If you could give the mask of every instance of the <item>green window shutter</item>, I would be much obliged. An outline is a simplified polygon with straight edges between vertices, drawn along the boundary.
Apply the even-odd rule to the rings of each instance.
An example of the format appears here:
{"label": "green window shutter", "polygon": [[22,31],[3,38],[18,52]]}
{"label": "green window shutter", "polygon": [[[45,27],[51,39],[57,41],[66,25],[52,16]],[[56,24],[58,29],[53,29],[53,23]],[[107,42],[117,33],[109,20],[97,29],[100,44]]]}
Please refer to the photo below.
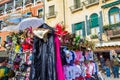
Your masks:
{"label": "green window shutter", "polygon": [[76,23],[75,26],[75,30],[81,30],[83,25],[83,23],[81,21],[80,23]]}
{"label": "green window shutter", "polygon": [[101,34],[103,31],[103,22],[102,11],[100,11],[99,23],[99,27]]}
{"label": "green window shutter", "polygon": [[87,35],[91,34],[89,21],[88,18],[87,14],[86,16],[86,25],[87,31]]}
{"label": "green window shutter", "polygon": [[83,24],[82,29],[83,37],[87,36],[86,35],[85,26],[85,22],[82,22],[82,26]]}
{"label": "green window shutter", "polygon": [[110,15],[115,13],[119,13],[119,8],[115,7],[114,7],[110,9],[109,12]]}
{"label": "green window shutter", "polygon": [[72,25],[72,34],[76,33],[75,32],[75,27],[73,23]]}
{"label": "green window shutter", "polygon": [[95,13],[91,15],[90,18],[89,22],[90,24],[90,28],[98,27],[99,26],[98,23],[99,25],[98,20],[98,15]]}

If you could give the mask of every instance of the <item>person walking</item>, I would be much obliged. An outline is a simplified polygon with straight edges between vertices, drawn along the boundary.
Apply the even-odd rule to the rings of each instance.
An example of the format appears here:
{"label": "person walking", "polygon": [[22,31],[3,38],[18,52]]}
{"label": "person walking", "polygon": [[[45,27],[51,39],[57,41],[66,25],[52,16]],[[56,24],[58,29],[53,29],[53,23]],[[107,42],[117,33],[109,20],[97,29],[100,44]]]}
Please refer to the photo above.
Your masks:
{"label": "person walking", "polygon": [[107,75],[108,80],[110,80],[111,72],[110,73],[111,65],[111,61],[108,59],[110,58],[108,58],[105,63],[106,67],[105,66],[106,73],[106,77]]}
{"label": "person walking", "polygon": [[105,60],[101,54],[100,59],[101,67],[104,72],[105,69]]}
{"label": "person walking", "polygon": [[114,78],[119,78],[119,65],[120,65],[118,60],[117,57],[116,57],[113,55],[112,63],[113,67],[112,65],[113,70]]}

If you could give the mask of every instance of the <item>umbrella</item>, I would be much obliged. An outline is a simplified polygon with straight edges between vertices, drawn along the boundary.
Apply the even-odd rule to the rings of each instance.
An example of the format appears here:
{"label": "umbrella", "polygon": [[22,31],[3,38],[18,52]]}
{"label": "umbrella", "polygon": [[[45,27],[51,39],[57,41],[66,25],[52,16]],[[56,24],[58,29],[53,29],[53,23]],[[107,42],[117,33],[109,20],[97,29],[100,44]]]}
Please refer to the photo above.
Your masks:
{"label": "umbrella", "polygon": [[30,27],[35,28],[41,26],[44,22],[42,18],[41,18],[31,17],[33,18],[28,18],[24,19],[18,24],[19,30],[23,30]]}
{"label": "umbrella", "polygon": [[9,32],[15,31],[19,31],[19,27],[16,26],[18,25],[10,25],[6,27],[5,27],[1,30],[2,32],[7,31],[11,31]]}

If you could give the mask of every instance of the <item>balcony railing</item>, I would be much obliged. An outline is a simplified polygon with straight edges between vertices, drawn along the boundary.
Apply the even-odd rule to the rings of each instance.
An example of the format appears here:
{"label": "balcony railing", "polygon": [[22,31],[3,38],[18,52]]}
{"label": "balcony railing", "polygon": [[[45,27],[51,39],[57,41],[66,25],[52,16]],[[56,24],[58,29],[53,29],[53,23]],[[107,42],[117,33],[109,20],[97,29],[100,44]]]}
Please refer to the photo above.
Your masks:
{"label": "balcony railing", "polygon": [[72,12],[78,11],[78,10],[82,9],[82,6],[79,2],[79,4],[71,6],[70,9]]}
{"label": "balcony railing", "polygon": [[120,21],[119,23],[111,24],[112,25],[107,25],[103,26],[104,30],[109,38],[110,37],[120,36]]}
{"label": "balcony railing", "polygon": [[57,14],[57,12],[54,12],[46,14],[46,16],[48,19],[51,18],[55,18]]}
{"label": "balcony railing", "polygon": [[22,7],[23,3],[23,1],[21,0],[17,0],[19,1],[16,1],[15,9],[16,7],[16,9]]}
{"label": "balcony railing", "polygon": [[99,3],[99,0],[87,0],[85,1],[86,7],[88,7]]}
{"label": "balcony railing", "polygon": [[28,6],[32,5],[33,1],[31,0],[25,0],[25,5]]}

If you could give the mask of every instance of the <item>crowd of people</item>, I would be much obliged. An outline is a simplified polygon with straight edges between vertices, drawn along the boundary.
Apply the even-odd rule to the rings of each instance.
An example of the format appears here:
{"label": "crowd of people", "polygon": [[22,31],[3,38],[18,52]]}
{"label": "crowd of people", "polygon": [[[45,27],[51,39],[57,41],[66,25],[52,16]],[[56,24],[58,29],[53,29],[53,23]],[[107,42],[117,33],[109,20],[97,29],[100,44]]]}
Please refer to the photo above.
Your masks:
{"label": "crowd of people", "polygon": [[112,55],[111,58],[107,58],[105,59],[101,54],[100,58],[100,62],[102,70],[105,71],[106,75],[109,80],[112,80],[110,79],[113,74],[114,79],[115,78],[118,78],[119,79],[120,63],[120,55],[118,55],[114,50],[115,55]]}

